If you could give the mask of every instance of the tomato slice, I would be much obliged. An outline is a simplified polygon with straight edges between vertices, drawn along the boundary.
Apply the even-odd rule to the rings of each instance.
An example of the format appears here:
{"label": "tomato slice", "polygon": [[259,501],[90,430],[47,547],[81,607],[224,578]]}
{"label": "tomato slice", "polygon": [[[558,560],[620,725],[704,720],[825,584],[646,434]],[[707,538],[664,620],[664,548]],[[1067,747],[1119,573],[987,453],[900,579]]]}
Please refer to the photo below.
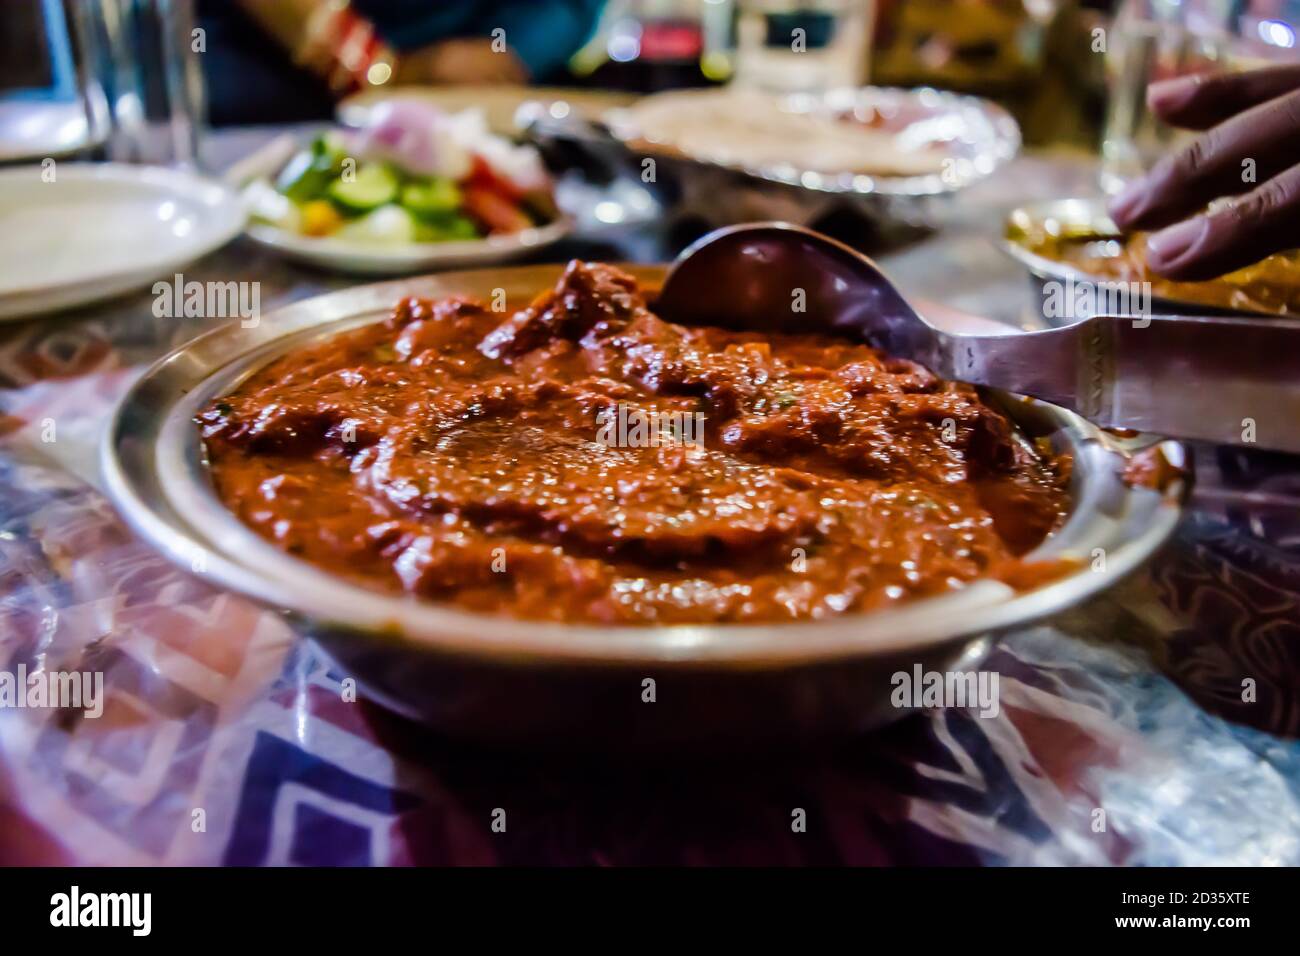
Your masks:
{"label": "tomato slice", "polygon": [[470,174],[465,181],[466,186],[480,188],[499,195],[517,205],[523,197],[523,191],[510,180],[500,174],[478,153],[473,155]]}
{"label": "tomato slice", "polygon": [[478,186],[470,186],[464,189],[462,197],[463,208],[490,233],[513,233],[533,226],[532,221],[526,213],[511,201],[494,191]]}

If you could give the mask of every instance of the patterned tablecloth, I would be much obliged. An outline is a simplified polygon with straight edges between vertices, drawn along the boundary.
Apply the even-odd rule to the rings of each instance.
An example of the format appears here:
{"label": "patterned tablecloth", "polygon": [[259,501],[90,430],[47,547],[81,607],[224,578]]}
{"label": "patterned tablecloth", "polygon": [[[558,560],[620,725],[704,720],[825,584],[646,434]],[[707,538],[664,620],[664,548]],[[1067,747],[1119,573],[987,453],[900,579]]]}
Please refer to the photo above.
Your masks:
{"label": "patterned tablecloth", "polygon": [[[97,721],[59,710],[0,709],[0,862],[19,863],[957,863],[1300,864],[1300,460],[1198,447],[1199,497],[1171,545],[1144,572],[1084,607],[1006,637],[986,665],[1001,674],[1001,709],[996,719],[957,709],[924,711],[831,752],[789,757],[645,761],[624,753],[584,758],[474,750],[439,739],[367,702],[344,702],[340,679],[277,616],[174,569],[128,533],[97,489],[95,448],[109,408],[146,363],[210,324],[203,319],[155,319],[146,294],[70,314],[0,327],[0,671],[102,671],[108,703]],[[951,230],[883,259],[905,285],[964,308],[1013,316],[1028,298],[1023,277],[987,240],[1011,201],[1086,189],[1092,169],[1078,163],[1030,158],[1019,161],[961,201]],[[186,270],[186,279],[260,280],[263,309],[347,283],[294,269],[238,243]],[[806,811],[806,833],[791,830],[793,809]],[[492,829],[496,809],[506,810],[506,833]],[[244,140],[226,137],[227,154],[242,152]]]}

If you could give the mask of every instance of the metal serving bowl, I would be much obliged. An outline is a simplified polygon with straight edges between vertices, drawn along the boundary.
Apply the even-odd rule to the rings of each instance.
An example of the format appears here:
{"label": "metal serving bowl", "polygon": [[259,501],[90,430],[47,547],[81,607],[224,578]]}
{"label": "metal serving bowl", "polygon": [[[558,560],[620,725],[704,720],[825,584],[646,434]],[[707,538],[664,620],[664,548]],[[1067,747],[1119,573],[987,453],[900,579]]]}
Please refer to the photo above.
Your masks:
{"label": "metal serving bowl", "polygon": [[[1019,237],[1031,232],[1094,234],[1099,238],[1120,238],[1121,234],[1109,215],[1102,199],[1069,198],[1040,202],[1013,209],[1006,219],[1001,248],[1027,268],[1035,301],[1041,304],[1048,300],[1048,283],[1087,283],[1095,287],[1124,284],[1115,279],[1086,272],[1073,265],[1038,254],[1028,247]],[[1276,318],[1276,313],[1246,308],[1240,309],[1209,305],[1192,300],[1152,294],[1151,309],[1153,314],[1254,315]],[[1039,313],[1047,324],[1060,325],[1080,321],[1089,317],[1086,313],[1075,311],[1067,318],[1051,315],[1040,308]]]}
{"label": "metal serving bowl", "polygon": [[[827,173],[801,169],[789,164],[718,163],[705,156],[684,156],[702,164],[717,166],[763,180],[818,192],[863,196],[876,195],[914,198],[954,192],[985,177],[1017,154],[1022,140],[1019,127],[1009,113],[989,100],[927,88],[860,87],[834,89],[818,94],[790,94],[781,98],[784,108],[791,112],[851,121],[880,117],[882,129],[919,147],[929,144],[941,147],[944,158],[951,160],[944,172],[910,176],[847,172]],[[607,112],[602,119],[612,135],[634,151],[683,156],[668,144],[646,138],[638,125],[635,105]]]}
{"label": "metal serving bowl", "polygon": [[984,178],[1018,154],[1022,136],[1014,117],[989,100],[927,88],[909,89],[867,86],[835,89],[815,94],[789,94],[782,98],[790,111],[854,119],[883,118],[883,128],[919,146],[933,142],[947,161],[942,172],[911,176],[872,175],[865,173],[820,173],[785,164],[718,163],[645,138],[637,122],[636,104],[604,110],[600,114],[535,102],[522,106],[516,119],[543,148],[568,142],[611,170],[624,169],[639,181],[644,157],[654,157],[658,167],[657,182],[671,182],[679,207],[716,225],[771,219],[809,225],[836,212],[850,212],[885,230],[926,227],[936,218],[938,205],[959,191]]}
{"label": "metal serving bowl", "polygon": [[[556,280],[560,266],[548,265],[444,274],[356,288],[296,303],[263,317],[254,329],[234,323],[195,339],[154,364],[121,399],[102,448],[102,464],[108,494],[131,527],[170,559],[214,583],[284,611],[299,630],[313,638],[372,699],[451,734],[480,740],[678,746],[721,741],[761,744],[857,731],[882,724],[907,712],[890,704],[891,676],[919,664],[927,671],[974,670],[997,633],[1062,610],[1113,584],[1149,556],[1176,526],[1186,482],[1178,480],[1161,490],[1130,487],[1119,476],[1131,454],[1154,439],[1113,437],[1060,408],[990,392],[1029,436],[1042,437],[1073,458],[1072,515],[1034,555],[1044,558],[1077,558],[1076,569],[1040,587],[1019,594],[998,581],[982,580],[958,592],[875,613],[788,625],[603,626],[542,623],[489,616],[370,590],[340,579],[284,553],[247,528],[218,500],[211,486],[194,414],[283,352],[384,317],[401,297],[464,294],[487,300],[500,288],[513,309]],[[648,289],[658,288],[663,267],[627,267]],[[1168,442],[1163,452],[1179,465],[1183,449]],[[646,678],[655,680],[655,702],[643,701]]]}

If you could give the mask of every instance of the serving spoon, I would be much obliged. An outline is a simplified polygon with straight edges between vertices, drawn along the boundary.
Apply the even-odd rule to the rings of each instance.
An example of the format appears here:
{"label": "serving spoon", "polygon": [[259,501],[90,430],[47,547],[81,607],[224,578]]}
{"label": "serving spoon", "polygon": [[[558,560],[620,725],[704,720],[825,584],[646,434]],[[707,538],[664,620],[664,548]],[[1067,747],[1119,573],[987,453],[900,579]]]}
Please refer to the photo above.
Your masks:
{"label": "serving spoon", "polygon": [[1100,426],[1226,444],[1300,452],[1300,320],[1202,316],[1097,316],[1060,328],[992,334],[955,333],[937,328],[921,317],[870,258],[820,233],[787,223],[767,222],[726,227],[706,235],[683,252],[670,269],[657,300],[656,311],[670,321],[766,331],[836,332],[858,338],[892,355],[914,360],[942,377],[1028,395],[1070,409]]}

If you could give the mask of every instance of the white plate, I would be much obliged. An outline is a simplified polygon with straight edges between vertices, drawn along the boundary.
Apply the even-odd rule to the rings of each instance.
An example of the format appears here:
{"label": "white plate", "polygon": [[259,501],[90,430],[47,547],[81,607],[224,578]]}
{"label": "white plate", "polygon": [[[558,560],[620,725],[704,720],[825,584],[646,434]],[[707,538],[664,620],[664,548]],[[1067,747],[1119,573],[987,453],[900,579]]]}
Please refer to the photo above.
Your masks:
{"label": "white plate", "polygon": [[293,260],[327,270],[367,276],[390,276],[442,269],[492,265],[512,260],[557,241],[570,233],[573,228],[569,220],[562,218],[547,225],[523,230],[517,233],[474,240],[390,245],[360,242],[332,237],[310,237],[265,224],[253,224],[246,232],[250,239]]}
{"label": "white plate", "polygon": [[159,167],[59,162],[55,168],[55,182],[44,182],[41,166],[24,166],[0,171],[0,320],[40,314],[114,297],[180,271],[186,265],[237,237],[247,218],[238,195],[226,185],[188,172]]}
{"label": "white plate", "polygon": [[37,162],[46,158],[61,158],[102,143],[109,120],[107,104],[101,94],[84,101],[53,101],[14,99],[0,101],[0,163]]}

